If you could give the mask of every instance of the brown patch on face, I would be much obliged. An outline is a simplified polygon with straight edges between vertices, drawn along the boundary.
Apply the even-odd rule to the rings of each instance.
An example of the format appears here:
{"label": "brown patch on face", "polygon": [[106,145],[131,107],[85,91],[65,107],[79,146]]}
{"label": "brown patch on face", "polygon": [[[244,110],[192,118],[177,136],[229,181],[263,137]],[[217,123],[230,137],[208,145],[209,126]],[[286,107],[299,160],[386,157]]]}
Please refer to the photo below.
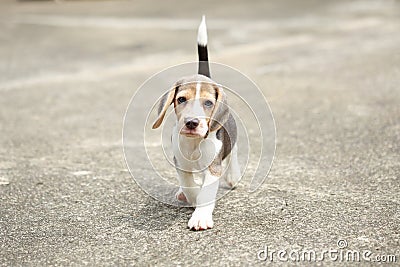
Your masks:
{"label": "brown patch on face", "polygon": [[215,90],[212,84],[206,83],[201,83],[201,87],[200,96],[202,98],[213,99],[215,102]]}
{"label": "brown patch on face", "polygon": [[[181,115],[184,108],[186,107],[187,103],[189,103],[195,99],[196,93],[196,83],[190,83],[179,86],[179,87],[176,93],[174,101],[174,105],[176,114],[179,120]],[[185,98],[185,102],[183,103],[179,103],[178,101],[181,97]]]}
{"label": "brown patch on face", "polygon": [[[206,117],[207,124],[208,124],[214,108],[216,100],[215,94],[215,90],[212,84],[206,83],[202,83],[200,94],[200,101],[204,110]],[[213,104],[211,106],[207,106],[205,102],[209,101]]]}

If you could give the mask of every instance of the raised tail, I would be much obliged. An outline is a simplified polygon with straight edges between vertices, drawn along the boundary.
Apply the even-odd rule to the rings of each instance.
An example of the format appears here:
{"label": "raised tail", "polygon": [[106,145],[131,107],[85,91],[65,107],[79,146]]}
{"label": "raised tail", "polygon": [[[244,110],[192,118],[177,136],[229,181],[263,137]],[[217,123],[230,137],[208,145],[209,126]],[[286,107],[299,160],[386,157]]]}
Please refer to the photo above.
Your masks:
{"label": "raised tail", "polygon": [[199,62],[198,73],[199,74],[206,76],[210,78],[210,71],[208,59],[207,40],[207,30],[205,20],[205,16],[203,16],[200,25],[198,29],[198,35],[197,39],[198,49]]}

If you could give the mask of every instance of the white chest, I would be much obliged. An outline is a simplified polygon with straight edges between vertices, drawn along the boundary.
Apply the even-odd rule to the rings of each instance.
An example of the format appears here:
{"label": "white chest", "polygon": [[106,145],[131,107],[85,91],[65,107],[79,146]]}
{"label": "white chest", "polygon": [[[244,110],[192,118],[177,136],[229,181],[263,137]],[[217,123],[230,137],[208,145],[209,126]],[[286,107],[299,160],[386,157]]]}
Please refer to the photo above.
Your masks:
{"label": "white chest", "polygon": [[174,127],[172,138],[172,143],[174,156],[177,161],[179,167],[186,171],[190,172],[195,171],[201,171],[210,166],[213,161],[219,153],[222,147],[222,142],[216,138],[215,133],[210,133],[206,139],[200,138],[189,138],[178,133]]}

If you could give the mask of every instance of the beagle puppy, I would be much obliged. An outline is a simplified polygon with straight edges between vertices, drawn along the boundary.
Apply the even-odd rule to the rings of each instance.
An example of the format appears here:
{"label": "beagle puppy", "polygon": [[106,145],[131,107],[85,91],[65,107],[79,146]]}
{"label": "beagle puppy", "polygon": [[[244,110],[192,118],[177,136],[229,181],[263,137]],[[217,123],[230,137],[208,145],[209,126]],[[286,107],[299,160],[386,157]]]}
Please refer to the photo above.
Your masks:
{"label": "beagle puppy", "polygon": [[[230,111],[227,101],[227,97],[222,87],[211,79],[208,60],[207,43],[207,33],[204,15],[198,30],[198,47],[199,65],[198,74],[189,77],[185,77],[176,82],[172,89],[161,97],[158,110],[158,117],[151,128],[156,129],[161,125],[169,106],[173,104],[177,120],[172,133],[172,144],[175,167],[177,171],[180,187],[176,195],[177,200],[187,202],[196,208],[187,224],[189,228],[195,230],[205,230],[214,226],[212,215],[214,209],[219,183],[219,178],[224,177],[228,185],[233,188],[239,180],[241,175],[237,157],[237,129],[235,120]],[[222,166],[223,161],[228,163],[225,170]],[[200,183],[195,177],[200,176]]]}

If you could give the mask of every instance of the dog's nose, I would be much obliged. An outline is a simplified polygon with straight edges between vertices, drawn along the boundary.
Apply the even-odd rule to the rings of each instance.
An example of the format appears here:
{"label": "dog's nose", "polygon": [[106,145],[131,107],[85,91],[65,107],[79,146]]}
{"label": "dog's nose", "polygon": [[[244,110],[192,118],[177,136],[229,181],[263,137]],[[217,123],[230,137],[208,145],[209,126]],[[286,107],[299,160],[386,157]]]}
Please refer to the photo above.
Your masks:
{"label": "dog's nose", "polygon": [[199,119],[195,118],[185,118],[185,124],[188,129],[195,129],[199,124]]}

